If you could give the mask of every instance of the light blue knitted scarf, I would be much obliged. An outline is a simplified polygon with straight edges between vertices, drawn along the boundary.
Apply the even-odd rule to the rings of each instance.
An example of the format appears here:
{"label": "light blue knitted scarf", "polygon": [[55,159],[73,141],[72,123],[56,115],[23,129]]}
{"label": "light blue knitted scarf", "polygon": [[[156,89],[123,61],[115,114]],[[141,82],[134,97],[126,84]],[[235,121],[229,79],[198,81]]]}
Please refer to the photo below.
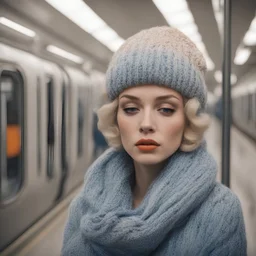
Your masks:
{"label": "light blue knitted scarf", "polygon": [[[71,205],[69,219],[65,230],[62,255],[110,256],[119,255],[131,256],[142,255],[215,255],[211,254],[217,246],[221,246],[222,241],[221,236],[226,241],[229,233],[238,230],[243,235],[236,238],[240,241],[234,243],[236,252],[238,245],[240,253],[231,255],[245,255],[245,238],[243,220],[239,214],[240,205],[231,200],[235,210],[234,216],[231,210],[219,208],[215,211],[215,207],[210,204],[216,204],[215,196],[219,200],[224,200],[228,194],[228,203],[230,199],[230,194],[224,186],[218,187],[215,193],[217,183],[215,182],[216,170],[215,162],[206,150],[206,146],[202,145],[198,149],[188,153],[178,151],[170,157],[164,169],[150,187],[142,203],[136,209],[132,209],[132,198],[131,183],[133,179],[133,161],[126,152],[110,149],[101,156],[89,169],[86,175],[84,188]],[[227,235],[222,224],[223,231],[217,228],[218,224],[227,221],[231,230]],[[228,218],[223,220],[222,216],[230,215],[239,219],[241,225],[235,224]],[[228,255],[227,251],[218,251],[218,255]],[[216,212],[225,212],[218,217]],[[206,207],[201,206],[210,201]],[[214,215],[211,221],[211,210]],[[210,236],[206,240],[203,235]]]}

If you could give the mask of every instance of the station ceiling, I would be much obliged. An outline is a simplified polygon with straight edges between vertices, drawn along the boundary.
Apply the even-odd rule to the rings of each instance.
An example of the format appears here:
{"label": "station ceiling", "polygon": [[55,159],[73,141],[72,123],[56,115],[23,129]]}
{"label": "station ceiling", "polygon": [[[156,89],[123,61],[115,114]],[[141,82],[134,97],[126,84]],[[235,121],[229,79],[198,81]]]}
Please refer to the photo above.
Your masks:
{"label": "station ceiling", "polygon": [[[104,71],[113,53],[106,47],[89,34],[76,25],[43,0],[3,0],[6,6],[10,7],[25,18],[29,22],[31,22],[56,38],[60,41],[64,42],[80,52],[82,52],[90,59],[95,59],[96,63],[100,63],[101,70]],[[141,30],[155,26],[168,25],[166,21],[162,15],[151,0],[128,0],[83,0],[95,12],[112,28],[123,38],[126,39]],[[213,61],[215,65],[215,69],[207,73],[206,81],[210,91],[213,91],[217,84],[214,78],[214,71],[221,70],[223,50],[218,28],[215,18],[211,0],[186,0],[189,6],[210,57]],[[232,72],[236,74],[238,78],[250,69],[256,66],[256,46],[251,47],[252,53],[248,61],[243,66],[238,66],[233,63],[236,51],[250,25],[251,22],[255,15],[256,5],[256,0],[232,0],[231,36],[232,68]]]}

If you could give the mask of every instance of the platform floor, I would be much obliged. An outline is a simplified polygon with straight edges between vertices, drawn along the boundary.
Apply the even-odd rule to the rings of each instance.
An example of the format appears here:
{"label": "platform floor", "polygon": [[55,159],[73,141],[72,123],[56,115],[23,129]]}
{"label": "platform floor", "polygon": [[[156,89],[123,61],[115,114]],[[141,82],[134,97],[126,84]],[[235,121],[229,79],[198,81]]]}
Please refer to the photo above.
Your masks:
{"label": "platform floor", "polygon": [[[235,128],[232,128],[231,135],[231,188],[238,196],[241,202],[245,221],[248,244],[248,256],[256,256],[256,178],[256,145]],[[43,256],[47,255],[52,256],[59,256],[61,248],[63,231],[67,216],[67,208],[49,225],[30,242],[24,249],[20,251],[19,255],[26,256]],[[221,124],[215,119],[213,119],[211,126],[206,134],[207,141],[209,150],[217,161],[220,170],[221,166]],[[218,180],[220,180],[220,172],[218,174]]]}
{"label": "platform floor", "polygon": [[[256,256],[256,144],[234,127],[231,128],[231,160],[230,165],[231,179],[230,184],[232,189],[240,199],[244,216],[247,239],[247,244],[248,256]],[[221,123],[214,118],[212,124],[207,132],[206,137],[209,151],[214,157],[217,162],[219,169],[217,180],[221,179],[221,143]]]}

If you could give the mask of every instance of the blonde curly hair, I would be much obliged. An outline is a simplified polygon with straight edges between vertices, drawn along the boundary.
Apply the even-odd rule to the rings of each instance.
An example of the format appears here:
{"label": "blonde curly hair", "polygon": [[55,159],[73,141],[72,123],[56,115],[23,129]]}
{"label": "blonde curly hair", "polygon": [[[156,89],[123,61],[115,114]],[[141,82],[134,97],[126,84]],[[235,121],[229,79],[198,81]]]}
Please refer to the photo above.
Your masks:
{"label": "blonde curly hair", "polygon": [[[184,109],[186,120],[186,126],[184,130],[182,141],[180,146],[180,150],[187,152],[193,151],[195,149],[199,146],[203,139],[204,132],[206,131],[210,124],[210,116],[204,113],[197,114],[200,107],[200,102],[195,98],[191,98],[193,99],[185,100],[185,104]],[[98,123],[98,128],[102,133],[110,146],[118,149],[122,147],[120,133],[117,122],[117,112],[119,103],[118,98],[110,103],[103,105],[97,112],[99,120]]]}

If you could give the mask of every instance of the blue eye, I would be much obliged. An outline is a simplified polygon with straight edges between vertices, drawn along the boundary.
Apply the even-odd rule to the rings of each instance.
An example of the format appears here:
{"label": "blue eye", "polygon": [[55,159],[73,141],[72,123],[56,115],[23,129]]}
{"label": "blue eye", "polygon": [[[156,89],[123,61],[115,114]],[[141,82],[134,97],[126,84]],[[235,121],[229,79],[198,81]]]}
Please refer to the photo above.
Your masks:
{"label": "blue eye", "polygon": [[160,111],[158,112],[161,112],[165,114],[171,114],[175,112],[175,110],[170,108],[162,108],[158,110]]}
{"label": "blue eye", "polygon": [[128,114],[132,114],[138,111],[138,109],[136,108],[124,108],[124,110],[123,108],[124,112]]}

